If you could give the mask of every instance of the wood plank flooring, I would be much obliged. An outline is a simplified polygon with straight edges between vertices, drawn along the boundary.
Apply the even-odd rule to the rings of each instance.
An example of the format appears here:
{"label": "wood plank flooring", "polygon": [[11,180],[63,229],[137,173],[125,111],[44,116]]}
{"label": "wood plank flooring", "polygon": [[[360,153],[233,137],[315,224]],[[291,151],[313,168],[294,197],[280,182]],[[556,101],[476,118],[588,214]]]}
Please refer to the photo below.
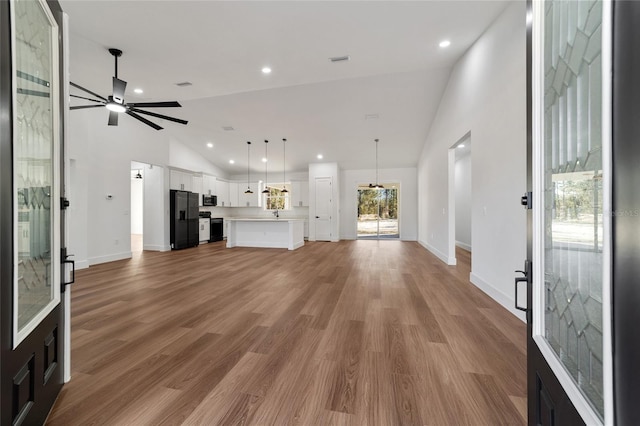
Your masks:
{"label": "wood plank flooring", "polygon": [[72,380],[65,385],[46,424],[53,425],[473,425],[526,424],[526,326],[469,282],[469,253],[459,252],[460,266],[450,268],[414,242],[360,240],[335,243],[312,242],[297,250],[237,248],[225,249],[223,241],[176,252],[141,252],[132,259],[104,264],[78,271],[72,290]]}

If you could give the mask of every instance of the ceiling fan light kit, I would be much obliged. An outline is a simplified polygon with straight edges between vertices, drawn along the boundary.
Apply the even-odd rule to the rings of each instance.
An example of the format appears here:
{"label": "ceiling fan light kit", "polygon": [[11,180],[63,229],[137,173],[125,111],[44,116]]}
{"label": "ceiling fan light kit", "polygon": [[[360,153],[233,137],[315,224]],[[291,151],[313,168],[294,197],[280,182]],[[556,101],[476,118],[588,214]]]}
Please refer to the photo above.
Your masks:
{"label": "ceiling fan light kit", "polygon": [[90,98],[71,94],[70,97],[81,99],[96,103],[92,105],[71,106],[70,110],[105,107],[109,110],[108,126],[118,126],[118,114],[124,113],[157,130],[161,130],[164,128],[141,116],[140,114],[146,115],[186,125],[188,121],[140,109],[141,108],[155,108],[182,107],[177,101],[161,102],[124,103],[124,98],[127,82],[123,81],[118,78],[118,58],[122,55],[122,51],[118,49],[110,48],[109,51],[114,58],[115,64],[115,71],[112,81],[112,95],[106,98],[71,81],[69,85],[93,96],[95,98]]}

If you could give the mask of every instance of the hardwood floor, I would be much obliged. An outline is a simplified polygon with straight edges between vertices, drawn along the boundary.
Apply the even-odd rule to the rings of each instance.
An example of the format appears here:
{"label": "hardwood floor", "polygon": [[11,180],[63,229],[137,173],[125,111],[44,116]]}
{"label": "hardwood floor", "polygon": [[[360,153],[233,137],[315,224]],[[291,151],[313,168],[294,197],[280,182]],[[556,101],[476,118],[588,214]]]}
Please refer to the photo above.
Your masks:
{"label": "hardwood floor", "polygon": [[78,271],[72,291],[72,380],[65,385],[46,424],[53,425],[148,425],[173,424],[206,425],[511,425],[526,424],[526,326],[469,282],[469,257],[460,252],[461,265],[450,268],[414,242],[360,240],[335,243],[309,243],[297,250],[239,248],[225,249],[223,241],[176,252],[143,252],[132,259],[104,264]]}

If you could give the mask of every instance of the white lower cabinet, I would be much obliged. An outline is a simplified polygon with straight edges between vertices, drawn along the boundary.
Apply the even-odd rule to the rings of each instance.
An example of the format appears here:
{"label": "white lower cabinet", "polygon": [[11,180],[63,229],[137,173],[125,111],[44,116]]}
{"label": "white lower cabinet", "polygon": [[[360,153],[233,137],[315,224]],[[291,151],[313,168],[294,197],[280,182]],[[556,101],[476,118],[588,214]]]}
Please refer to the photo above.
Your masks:
{"label": "white lower cabinet", "polygon": [[202,242],[208,242],[210,238],[210,224],[211,220],[208,218],[200,218],[199,221],[199,241]]}

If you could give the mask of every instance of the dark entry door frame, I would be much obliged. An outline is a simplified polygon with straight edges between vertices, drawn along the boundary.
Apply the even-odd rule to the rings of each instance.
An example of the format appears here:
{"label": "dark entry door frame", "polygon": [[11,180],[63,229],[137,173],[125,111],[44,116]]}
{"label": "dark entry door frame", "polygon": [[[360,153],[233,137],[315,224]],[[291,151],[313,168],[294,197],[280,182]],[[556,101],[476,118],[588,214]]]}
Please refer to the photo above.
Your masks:
{"label": "dark entry door frame", "polygon": [[[58,29],[57,38],[52,40],[57,49],[58,79],[52,78],[49,86],[44,81],[30,75],[14,73],[13,57],[15,48],[13,44],[11,10],[17,4],[7,1],[0,1],[0,232],[0,425],[43,424],[64,382],[65,346],[65,297],[45,316],[31,332],[17,339],[14,332],[15,309],[14,302],[15,259],[17,230],[14,220],[16,209],[14,198],[14,93],[13,80],[19,78],[40,84],[44,88],[39,91],[22,91],[23,95],[48,97],[58,89],[60,94],[53,110],[59,123],[56,134],[59,139],[59,150],[52,158],[59,158],[59,169],[53,181],[54,189],[48,191],[49,209],[57,209],[60,220],[59,236],[54,238],[60,243],[51,246],[64,247],[64,211],[60,210],[65,193],[64,186],[64,149],[65,73],[63,36],[64,16],[57,0],[42,1],[43,8],[48,8]],[[60,279],[51,281],[57,285],[65,280],[65,264],[53,269],[60,272]],[[62,250],[52,250],[51,261],[64,257]]]}
{"label": "dark entry door frame", "polygon": [[[612,213],[617,207],[612,202],[611,192],[619,176],[611,155],[618,142],[612,129],[612,83],[616,78],[615,69],[612,76],[612,53],[619,52],[612,40],[618,30],[612,12],[621,2],[597,1],[593,3],[582,3],[592,15],[591,27],[570,18],[581,16],[576,2],[546,2],[528,0],[527,15],[527,193],[522,201],[528,208],[528,241],[525,277],[519,280],[527,283],[528,365],[528,410],[529,424],[593,425],[614,423],[614,384],[619,376],[613,374],[612,337],[615,333],[612,318],[612,293],[616,283],[611,277],[611,266],[617,255],[612,229]],[[600,353],[584,351],[591,356],[599,357],[594,376],[602,382],[595,388],[599,394],[590,394],[575,377],[583,372],[578,365],[569,366],[575,357],[584,363],[584,354],[563,353],[564,347],[551,347],[554,332],[569,341],[584,339],[582,328],[572,323],[570,312],[557,322],[560,310],[577,301],[574,294],[591,296],[590,276],[599,279],[599,274],[582,265],[583,247],[602,263],[600,293],[595,293],[601,302],[601,338],[593,340],[600,345]],[[602,225],[595,235],[595,246],[590,249],[577,243],[576,234],[564,241],[551,226],[556,220],[555,186],[578,182],[577,174],[593,173],[594,194],[598,178],[602,183],[602,197],[593,203],[596,209],[600,202],[602,210],[592,214],[597,226]],[[575,130],[571,133],[572,113],[596,120],[601,127],[585,126],[602,146],[589,144],[587,153],[602,156],[601,164],[591,162],[588,167],[580,153]],[[554,286],[576,286],[580,287],[571,291],[563,301]],[[587,104],[569,104],[576,94],[588,92]],[[566,262],[571,272],[584,271],[584,276],[556,273]],[[593,58],[600,56],[601,63],[588,58],[589,53],[579,43],[591,43]],[[558,15],[569,19],[568,37],[563,31],[566,24]],[[581,77],[590,84],[587,88],[579,85]],[[590,74],[584,79],[585,68],[582,64],[588,64]],[[548,47],[544,36],[550,37],[550,51],[543,52]],[[562,326],[566,324],[566,335],[562,335]],[[547,327],[547,317],[554,318]],[[590,328],[594,323],[585,320]],[[597,112],[601,102],[601,113]]]}
{"label": "dark entry door frame", "polygon": [[613,53],[612,120],[613,142],[612,158],[613,164],[612,257],[613,303],[613,362],[615,423],[621,425],[640,425],[640,405],[637,400],[640,393],[640,375],[637,370],[640,357],[640,336],[637,331],[640,320],[640,113],[640,25],[640,1],[615,1],[613,5]]}

